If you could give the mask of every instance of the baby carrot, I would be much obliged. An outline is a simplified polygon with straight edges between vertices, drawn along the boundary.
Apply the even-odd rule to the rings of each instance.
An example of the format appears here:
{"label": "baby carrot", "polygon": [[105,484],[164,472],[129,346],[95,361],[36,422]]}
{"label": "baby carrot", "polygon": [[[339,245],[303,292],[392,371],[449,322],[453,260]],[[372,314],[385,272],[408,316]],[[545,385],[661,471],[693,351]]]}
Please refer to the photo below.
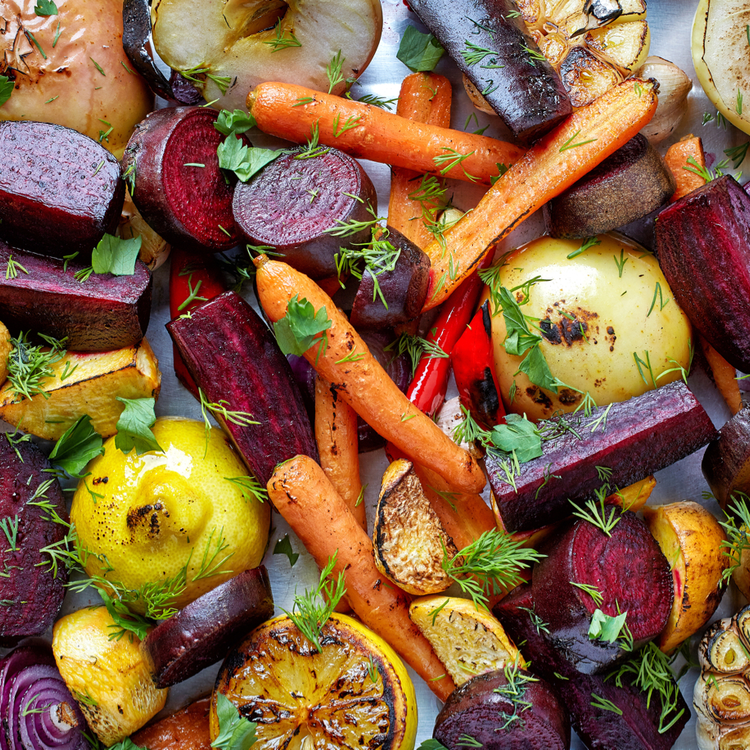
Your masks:
{"label": "baby carrot", "polygon": [[297,143],[306,143],[316,131],[321,144],[337,148],[353,156],[411,169],[415,171],[488,184],[500,171],[499,165],[507,166],[517,161],[525,152],[520,147],[488,137],[412,121],[374,106],[290,84],[270,82],[259,84],[247,97],[248,110],[262,131]]}
{"label": "baby carrot", "polygon": [[675,179],[676,189],[671,199],[672,203],[704,185],[705,181],[697,172],[705,167],[705,156],[700,137],[690,135],[674,144],[668,149],[664,158],[665,163]]}
{"label": "baby carrot", "polygon": [[486,483],[482,470],[470,454],[451,440],[401,392],[367,348],[366,344],[329,297],[308,277],[285,264],[262,255],[255,259],[257,293],[259,301],[270,320],[276,322],[286,315],[289,301],[296,296],[309,302],[318,315],[322,308],[331,324],[322,334],[321,343],[314,344],[304,355],[320,374],[336,387],[342,398],[383,437],[397,446],[416,462],[432,469],[446,480],[453,490],[470,494],[480,492]]}
{"label": "baby carrot", "polygon": [[492,186],[476,207],[443,233],[443,241],[432,243],[424,251],[432,260],[430,287],[422,312],[433,308],[447,298],[488,253],[493,253],[496,245],[540,207],[582,177],[636,134],[652,118],[656,108],[657,100],[653,82],[629,79],[610,90],[592,103],[578,110],[537,143]]}
{"label": "baby carrot", "polygon": [[386,640],[425,681],[437,696],[444,701],[455,687],[429,643],[409,617],[410,596],[384,579],[374,563],[371,541],[318,465],[307,456],[297,456],[277,467],[267,486],[270,499],[322,569],[336,553],[333,575],[343,572],[346,584],[346,595],[354,611],[364,624]]}

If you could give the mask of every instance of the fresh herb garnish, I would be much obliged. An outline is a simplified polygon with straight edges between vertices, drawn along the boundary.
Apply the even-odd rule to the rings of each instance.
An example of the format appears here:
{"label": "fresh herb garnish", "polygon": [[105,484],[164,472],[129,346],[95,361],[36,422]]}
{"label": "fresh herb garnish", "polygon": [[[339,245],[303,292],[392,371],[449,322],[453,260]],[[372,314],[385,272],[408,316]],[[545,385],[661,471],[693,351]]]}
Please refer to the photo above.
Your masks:
{"label": "fresh herb garnish", "polygon": [[42,17],[58,15],[58,8],[53,0],[37,0],[37,4],[34,8],[34,13],[38,16]]}
{"label": "fresh herb garnish", "polygon": [[529,685],[534,682],[538,682],[538,679],[529,674],[520,671],[518,660],[507,663],[504,668],[504,673],[506,684],[493,691],[510,701],[513,706],[513,713],[502,712],[500,719],[505,721],[501,729],[507,729],[516,722],[523,726],[521,714],[532,707],[532,703],[524,698]]}
{"label": "fresh herb garnish", "polygon": [[585,145],[596,141],[596,138],[585,140],[578,142],[574,142],[576,138],[577,138],[581,131],[577,130],[559,149],[559,152],[563,153],[562,152]]}
{"label": "fresh herb garnish", "polygon": [[10,98],[14,90],[15,84],[14,80],[5,75],[0,75],[0,106],[4,105]]}
{"label": "fresh herb garnish", "polygon": [[217,131],[226,136],[233,135],[241,135],[256,125],[255,119],[248,112],[237,109],[232,112],[225,110],[220,111],[214,126]]}
{"label": "fresh herb garnish", "polygon": [[613,256],[615,262],[618,268],[618,277],[622,278],[624,267],[627,262],[629,258],[624,258],[624,247],[620,253],[620,257],[618,260],[617,256]]}
{"label": "fresh herb garnish", "polygon": [[590,237],[585,239],[579,248],[573,251],[567,255],[567,259],[572,259],[580,255],[587,250],[593,247],[601,244],[601,240],[596,237]]}
{"label": "fresh herb garnish", "polygon": [[212,73],[210,67],[202,67],[198,66],[184,71],[180,71],[180,75],[193,83],[203,83],[204,79],[198,76],[204,76],[215,83],[219,89],[222,95],[225,95],[232,81],[231,76],[218,76]]}
{"label": "fresh herb garnish", "polygon": [[549,627],[536,612],[535,609],[519,606],[518,609],[527,612],[528,615],[532,624],[535,628],[538,634],[543,632],[549,634]]}
{"label": "fresh herb garnish", "polygon": [[241,716],[236,706],[222,693],[218,691],[216,707],[219,728],[219,733],[210,746],[222,750],[248,750],[256,742],[256,724]]}
{"label": "fresh herb garnish", "polygon": [[340,49],[329,63],[326,69],[326,74],[329,84],[328,94],[331,94],[334,88],[345,80],[342,73],[343,65],[345,61],[342,57],[342,52]]}
{"label": "fresh herb garnish", "polygon": [[8,259],[6,269],[6,274],[5,276],[6,280],[11,279],[17,278],[19,270],[28,275],[27,269],[17,261],[13,258],[13,254],[10,253]]}
{"label": "fresh herb garnish", "polygon": [[247,476],[229,477],[224,477],[225,480],[237,486],[245,499],[253,500],[262,503],[264,503],[268,496],[267,490],[254,476],[246,475]]}
{"label": "fresh herb garnish", "polygon": [[20,519],[19,515],[17,513],[14,517],[7,516],[0,519],[0,529],[5,536],[8,543],[8,551],[17,551],[18,549],[17,542]]}
{"label": "fresh herb garnish", "polygon": [[358,279],[362,278],[368,271],[373,281],[373,302],[379,297],[386,310],[388,305],[379,283],[378,278],[381,274],[393,272],[401,253],[400,249],[395,246],[387,239],[388,231],[374,226],[371,242],[360,245],[354,245],[350,247],[341,247],[334,257],[338,276],[340,280],[343,275],[347,273]]}
{"label": "fresh herb garnish", "polygon": [[336,139],[348,130],[358,127],[362,118],[361,116],[349,116],[343,124],[340,124],[340,112],[337,112],[332,125],[333,134]]}
{"label": "fresh herb garnish", "polygon": [[410,25],[406,29],[400,43],[396,56],[400,61],[414,72],[431,72],[445,53],[444,49],[432,34],[424,34],[418,31],[415,27]]}
{"label": "fresh herb garnish", "polygon": [[657,281],[655,287],[654,295],[649,309],[646,317],[649,317],[655,306],[658,298],[659,302],[660,311],[664,309],[671,300],[670,298],[664,299],[663,292],[661,287],[660,282]]}
{"label": "fresh herb garnish", "polygon": [[10,338],[11,348],[8,360],[8,379],[14,391],[15,397],[22,396],[29,399],[36,394],[42,394],[44,398],[49,398],[49,394],[45,392],[44,387],[47,379],[54,376],[53,366],[62,360],[65,356],[65,340],[59,341],[49,336],[39,335],[48,344],[49,348],[39,345],[32,345],[28,338],[29,334],[25,332],[20,332],[17,338]]}
{"label": "fresh herb garnish", "polygon": [[429,359],[442,358],[448,358],[449,356],[439,345],[437,342],[427,340],[418,335],[414,335],[404,332],[395,340],[385,347],[385,351],[393,352],[393,356],[397,357],[407,353],[411,364],[412,378],[423,355]]}
{"label": "fresh herb garnish", "polygon": [[141,247],[142,239],[139,235],[128,240],[105,234],[92,252],[92,267],[94,272],[98,274],[109,273],[116,276],[126,276],[135,274],[135,266]]}
{"label": "fresh herb garnish", "polygon": [[622,613],[614,617],[606,614],[602,610],[597,608],[592,615],[588,632],[589,639],[593,640],[597,639],[611,643],[615,643],[620,638],[626,625],[627,612]]}
{"label": "fresh herb garnish", "polygon": [[722,582],[728,582],[731,578],[733,572],[741,566],[743,553],[750,548],[750,509],[748,505],[750,497],[742,492],[737,491],[732,493],[726,513],[726,520],[719,522],[726,534],[726,540],[721,541],[722,554],[728,558],[728,564],[722,572]]}
{"label": "fresh herb garnish", "polygon": [[[398,102],[399,97],[389,98],[380,97],[374,94],[364,94],[357,101],[384,109],[388,110],[392,110],[392,105]],[[353,100],[349,92],[344,97]]]}
{"label": "fresh herb garnish", "polygon": [[268,149],[249,147],[243,143],[242,139],[231,133],[217,148],[218,163],[220,168],[233,172],[241,182],[246,182],[267,165],[282,156],[283,150],[276,151]]}
{"label": "fresh herb garnish", "polygon": [[127,454],[135,448],[137,455],[152,450],[163,452],[150,428],[154,425],[156,418],[154,410],[155,398],[138,398],[132,399],[116,397],[117,400],[124,404],[124,408],[119,418],[116,426],[117,432],[115,439],[116,448]]}
{"label": "fresh herb garnish", "polygon": [[461,55],[468,66],[473,66],[481,62],[488,56],[496,56],[497,53],[491,49],[482,47],[471,42],[465,40],[465,49],[461,51]]}
{"label": "fresh herb garnish", "polygon": [[91,423],[91,417],[86,414],[78,419],[57,441],[49,456],[53,468],[62,471],[70,477],[81,478],[83,470],[92,459],[103,453],[103,437],[95,431]]}
{"label": "fresh herb garnish", "polygon": [[614,713],[620,716],[623,715],[623,711],[611,701],[600,696],[595,693],[591,693],[591,697],[592,699],[590,704],[592,707]]}
{"label": "fresh herb garnish", "polygon": [[748,148],[750,145],[750,141],[743,144],[730,148],[724,149],[724,154],[733,161],[732,169],[738,169],[747,156]]}
{"label": "fresh herb garnish", "polygon": [[589,499],[583,508],[571,501],[574,509],[572,515],[590,523],[599,529],[610,538],[613,530],[621,518],[622,512],[620,508],[614,505],[607,505],[605,502],[609,488],[608,484],[595,491],[596,499]]}
{"label": "fresh herb garnish", "polygon": [[290,567],[294,567],[299,557],[299,553],[294,552],[288,533],[282,539],[278,540],[274,547],[273,552],[274,555],[286,555],[289,561]]}
{"label": "fresh herb garnish", "polygon": [[453,148],[446,147],[442,147],[443,153],[434,157],[435,168],[439,170],[439,174],[443,176],[447,175],[453,168],[460,165],[466,177],[472,182],[476,182],[478,179],[468,173],[462,165],[463,161],[475,153],[473,150],[466,154],[461,154]]}
{"label": "fresh herb garnish", "polygon": [[281,19],[280,17],[275,27],[275,34],[274,39],[262,42],[272,48],[272,53],[288,48],[301,47],[302,45],[296,37],[292,29],[286,29],[282,30],[281,25]]}
{"label": "fresh herb garnish", "polygon": [[319,344],[318,357],[327,350],[328,343],[326,332],[333,325],[324,306],[315,312],[313,305],[305,298],[300,299],[295,294],[288,303],[286,315],[274,324],[274,332],[279,346],[284,354],[304,355],[309,349]]}

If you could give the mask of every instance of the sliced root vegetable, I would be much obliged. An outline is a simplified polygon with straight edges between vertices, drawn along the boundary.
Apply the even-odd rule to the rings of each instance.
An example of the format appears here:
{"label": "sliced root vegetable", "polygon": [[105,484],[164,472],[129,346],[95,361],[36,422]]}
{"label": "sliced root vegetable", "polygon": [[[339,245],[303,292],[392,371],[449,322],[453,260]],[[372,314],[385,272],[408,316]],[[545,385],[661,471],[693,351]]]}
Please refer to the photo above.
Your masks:
{"label": "sliced root vegetable", "polygon": [[665,164],[672,173],[676,184],[676,190],[670,201],[675,202],[695,190],[705,185],[705,180],[698,172],[706,167],[705,155],[700,137],[689,135],[669,147],[664,158]]}
{"label": "sliced root vegetable", "polygon": [[680,380],[630,400],[595,409],[590,418],[583,418],[574,428],[575,434],[560,427],[560,423],[553,420],[541,424],[542,429],[562,429],[561,434],[543,443],[543,456],[523,464],[511,484],[501,462],[491,453],[487,455],[486,464],[490,484],[506,528],[514,531],[538,528],[571,514],[570,487],[576,487],[576,498],[587,499],[604,484],[597,467],[611,469],[606,480],[610,487],[626,487],[683,458],[709,442],[717,434],[708,416],[685,384]]}
{"label": "sliced root vegetable", "polygon": [[0,177],[0,238],[15,246],[59,257],[77,252],[88,254],[106,232],[114,233],[122,209],[125,191],[117,159],[93,140],[71,129],[47,123],[0,121],[0,161],[4,165]]}
{"label": "sliced root vegetable", "polygon": [[6,326],[0,321],[0,383],[4,383],[7,377],[9,356],[12,348],[11,339],[11,335]]}
{"label": "sliced root vegetable", "polygon": [[545,208],[550,234],[555,237],[572,238],[584,238],[598,235],[641,218],[653,212],[666,202],[675,190],[674,180],[659,155],[643,134],[638,134],[585,176],[547,204]]}
{"label": "sliced root vegetable", "polygon": [[486,673],[471,679],[452,694],[438,715],[433,735],[447,750],[460,750],[468,746],[467,737],[486,750],[567,750],[570,745],[570,721],[557,691],[546,682],[530,673],[516,667]]}
{"label": "sliced root vegetable", "polygon": [[[670,566],[645,524],[632,513],[613,508],[602,511],[603,517],[610,520],[606,532],[586,520],[576,520],[550,539],[545,548],[547,555],[533,570],[532,588],[536,614],[548,625],[548,631],[581,673],[590,674],[603,671],[624,657],[625,653],[641,646],[661,633],[667,624],[674,596]],[[602,627],[594,637],[597,611],[612,619],[627,613],[618,630],[609,633]]]}
{"label": "sliced root vegetable", "polygon": [[261,306],[274,323],[286,316],[289,302],[295,295],[301,300],[307,300],[318,316],[322,308],[331,324],[322,334],[323,338],[306,351],[304,355],[320,374],[339,389],[340,394],[368,424],[418,462],[437,472],[456,490],[469,493],[481,491],[486,481],[481,469],[473,458],[442,433],[438,427],[409,401],[374,358],[361,338],[328,296],[312,281],[286,264],[261,256],[255,260],[257,291]]}
{"label": "sliced root vegetable", "polygon": [[[659,83],[659,102],[653,119],[641,132],[654,144],[660,143],[671,135],[688,112],[687,98],[693,84],[689,76],[677,66],[665,59],[651,55],[635,73],[636,77],[646,80],[654,78]],[[673,146],[668,149],[667,156],[671,150]]]}
{"label": "sliced root vegetable", "polygon": [[117,350],[98,353],[67,352],[59,361],[50,366],[54,374],[41,383],[41,391],[29,399],[16,392],[12,383],[7,382],[0,392],[0,418],[24,431],[47,440],[56,440],[83,415],[88,414],[94,429],[105,437],[115,435],[117,423],[124,407],[118,399],[157,398],[160,390],[161,376],[156,358],[147,340],[143,340],[136,345]]}
{"label": "sliced root vegetable", "polygon": [[[377,204],[375,189],[369,177],[360,164],[342,151],[329,149],[313,155],[303,150],[284,155],[272,162],[249,182],[237,184],[232,205],[233,215],[240,231],[252,244],[271,247],[273,252],[281,254],[285,262],[316,280],[337,275],[336,255],[342,246],[356,246],[370,239],[371,212]],[[340,237],[342,225],[361,221],[366,225],[359,231]]]}
{"label": "sliced root vegetable", "polygon": [[141,246],[138,258],[151,270],[155,270],[163,264],[170,255],[170,245],[147,224],[134,204],[127,191],[117,233],[123,239],[141,238]]}
{"label": "sliced root vegetable", "polygon": [[320,465],[361,526],[366,530],[366,515],[363,490],[360,479],[358,440],[357,414],[346,402],[339,398],[338,389],[319,375],[315,380],[315,415],[314,426],[316,442],[320,458]]}
{"label": "sliced root vegetable", "polygon": [[206,667],[223,659],[234,641],[256,626],[273,616],[274,606],[267,570],[262,566],[241,573],[190,603],[173,617],[158,624],[142,642],[142,649],[147,654],[157,688],[166,688],[191,677]]}
{"label": "sliced root vegetable", "polygon": [[453,582],[441,565],[445,557],[453,558],[457,551],[452,539],[448,536],[425,494],[411,463],[400,458],[390,465],[383,476],[380,495],[376,510],[372,537],[375,564],[384,576],[408,593],[415,595],[433,594],[446,590]]}
{"label": "sliced root vegetable", "polygon": [[[129,276],[91,273],[85,281],[80,281],[75,275],[84,270],[84,264],[67,261],[17,250],[0,242],[0,267],[7,270],[0,274],[0,306],[3,311],[3,321],[20,331],[30,329],[65,341],[66,346],[77,351],[95,351],[107,352],[136,344],[144,337],[149,323],[152,293],[151,275],[144,264],[136,262],[134,274]],[[15,275],[9,271],[16,267]]]}
{"label": "sliced root vegetable", "polygon": [[707,623],[720,603],[724,590],[722,583],[723,573],[729,561],[723,546],[726,536],[715,517],[706,509],[694,502],[680,502],[656,507],[646,506],[644,516],[650,531],[657,541],[671,567],[674,590],[674,600],[667,624],[658,639],[659,648],[668,653],[694,634]]}
{"label": "sliced root vegetable", "polygon": [[505,633],[500,623],[486,610],[477,608],[467,599],[439,596],[422,597],[415,600],[410,607],[410,616],[431,644],[457,686],[461,686],[476,675],[501,669],[507,665],[524,664],[521,654]]}
{"label": "sliced root vegetable", "polygon": [[211,741],[209,729],[210,698],[200,698],[186,707],[140,730],[132,736],[132,742],[141,747],[146,747],[150,750],[211,750]]}
{"label": "sliced root vegetable", "polygon": [[446,49],[456,64],[505,123],[515,138],[525,143],[535,140],[550,130],[571,112],[571,103],[559,75],[541,53],[511,0],[480,0],[472,5],[471,12],[463,13],[451,0],[411,0],[410,6]]}
{"label": "sliced root vegetable", "polygon": [[533,147],[494,184],[475,209],[444,233],[442,242],[434,242],[424,250],[432,260],[431,285],[424,311],[442,303],[468,275],[474,271],[481,260],[494,251],[495,246],[535,211],[586,174],[634,136],[653,116],[657,101],[653,83],[636,80],[629,80],[615,87],[591,104],[577,111]]}
{"label": "sliced root vegetable", "polygon": [[[0,579],[0,599],[8,604],[0,609],[0,642],[7,646],[23,636],[41,635],[51,626],[62,605],[67,572],[63,565],[53,565],[53,560],[41,549],[59,544],[63,538],[68,516],[65,502],[57,479],[48,474],[50,464],[42,452],[35,444],[25,441],[13,443],[7,433],[5,438],[0,438],[0,516],[3,520],[5,534],[0,537],[4,566],[3,575]],[[63,522],[57,524],[52,517],[54,512]],[[49,510],[39,506],[40,501],[50,505]]]}
{"label": "sliced root vegetable", "polygon": [[382,575],[374,564],[371,541],[316,463],[307,457],[299,456],[278,466],[268,485],[269,497],[322,569],[335,554],[337,559],[332,574],[344,573],[348,601],[361,621],[387,641],[426,682],[439,699],[445,700],[455,687],[427,640],[409,618],[410,596],[396,587],[383,584]]}
{"label": "sliced root vegetable", "polygon": [[649,476],[640,481],[618,490],[604,499],[606,503],[619,505],[623,510],[627,510],[636,513],[642,509],[647,502],[656,484],[656,480],[654,476]]}
{"label": "sliced root vegetable", "polygon": [[280,350],[273,335],[251,306],[234,292],[228,291],[197,308],[190,317],[178,318],[168,323],[167,328],[191,375],[203,393],[207,407],[224,429],[250,470],[264,484],[268,481],[276,464],[300,453],[312,456],[317,461],[318,455],[312,429],[302,398],[288,362]]}
{"label": "sliced root vegetable", "polygon": [[129,141],[122,160],[124,178],[129,182],[133,201],[148,225],[173,245],[206,252],[220,252],[234,247],[240,239],[231,211],[233,185],[229,186],[219,167],[217,149],[225,137],[213,127],[218,116],[215,111],[199,107],[179,107],[153,111],[137,126]]}
{"label": "sliced root vegetable", "polygon": [[702,471],[716,500],[724,510],[728,510],[732,495],[737,492],[750,493],[750,407],[744,407],[730,420],[725,423],[720,430],[717,438],[710,443],[704,454],[702,462]]}
{"label": "sliced root vegetable", "polygon": [[735,415],[743,408],[743,404],[738,382],[736,369],[712,346],[704,337],[699,334],[698,339],[709,370],[708,375],[716,386],[733,415]]}
{"label": "sliced root vegetable", "polygon": [[258,86],[247,95],[247,108],[263,132],[297,143],[305,143],[317,127],[320,144],[337,148],[353,156],[431,174],[487,184],[500,173],[499,164],[507,166],[517,161],[525,153],[517,146],[491,138],[412,121],[370,105],[318,92],[294,84],[266,83]]}

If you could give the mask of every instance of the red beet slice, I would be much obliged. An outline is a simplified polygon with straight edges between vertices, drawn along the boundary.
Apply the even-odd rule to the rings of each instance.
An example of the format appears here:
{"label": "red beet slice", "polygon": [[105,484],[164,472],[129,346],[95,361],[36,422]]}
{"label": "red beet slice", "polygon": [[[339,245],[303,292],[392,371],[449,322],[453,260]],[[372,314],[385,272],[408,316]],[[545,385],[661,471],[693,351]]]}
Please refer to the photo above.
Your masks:
{"label": "red beet slice", "polygon": [[747,333],[750,328],[750,197],[729,174],[709,183],[665,208],[656,220],[656,245],[659,262],[676,300],[695,326],[716,350],[734,366],[744,372],[750,372],[750,338]]}
{"label": "red beet slice", "polygon": [[388,227],[387,235],[384,239],[400,252],[393,271],[383,271],[376,276],[380,294],[376,293],[375,279],[369,269],[364,272],[351,310],[350,321],[357,328],[379,328],[392,326],[410,321],[419,316],[428,291],[430,264],[429,257],[416,245],[392,227]]}
{"label": "red beet slice", "polygon": [[74,130],[49,123],[17,121],[0,121],[0,238],[15,246],[38,252],[61,256],[77,252],[90,253],[106,232],[115,233],[124,201],[124,187],[118,160],[98,143]]}
{"label": "red beet slice", "polygon": [[[602,671],[626,655],[619,640],[614,643],[598,638],[593,640],[588,636],[592,615],[597,608],[613,618],[627,611],[626,623],[632,634],[635,649],[658,636],[666,625],[673,601],[673,581],[669,564],[643,521],[630,512],[623,512],[613,507],[606,507],[605,513],[619,519],[609,536],[588,521],[578,520],[568,524],[550,540],[544,551],[547,555],[532,571],[532,589],[538,615],[547,623],[551,640],[583,674]],[[574,584],[593,587],[600,592],[603,601],[599,604],[586,592]]]}
{"label": "red beet slice", "polygon": [[51,466],[39,448],[31,442],[18,442],[14,444],[5,436],[0,436],[0,522],[3,526],[0,537],[0,644],[11,645],[21,637],[42,634],[52,625],[63,602],[67,571],[63,565],[58,565],[54,576],[50,564],[50,557],[41,549],[61,541],[66,531],[65,525],[52,521],[50,510],[29,502],[48,503],[64,522],[69,519],[59,482],[46,472]]}
{"label": "red beet slice", "polygon": [[[135,273],[131,276],[113,276],[109,274],[92,274],[83,283],[74,276],[84,265],[68,262],[66,271],[64,261],[17,250],[0,242],[0,307],[3,311],[3,321],[11,328],[37,331],[60,339],[67,338],[66,347],[76,351],[108,351],[125,347],[138,342],[144,337],[150,318],[152,279],[148,268],[140,261],[136,262]],[[15,278],[7,278],[5,271],[11,253],[14,261],[23,266],[28,273],[19,272]]]}
{"label": "red beet slice", "polygon": [[[504,481],[505,475],[497,457],[488,452],[486,464],[489,479],[504,525],[508,530],[521,531],[539,528],[570,515],[571,488],[575,488],[575,497],[586,499],[602,486],[596,467],[611,468],[610,486],[625,487],[689,455],[710,441],[717,434],[706,412],[683,382],[677,381],[627,401],[594,410],[592,417],[578,420],[575,434],[567,430],[560,435],[543,443],[543,456],[521,465],[520,475],[515,478],[516,489]],[[554,430],[559,421],[540,422],[541,430]],[[602,416],[609,409],[606,419]]]}
{"label": "red beet slice", "polygon": [[313,433],[303,400],[287,359],[281,352],[272,333],[246,301],[230,290],[192,310],[191,316],[178,318],[167,324],[167,328],[191,375],[210,403],[221,404],[229,411],[249,414],[257,424],[243,424],[243,419],[228,420],[218,411],[212,412],[232,441],[248,467],[265,487],[277,464],[299,454],[307,455],[318,461],[319,457]]}
{"label": "red beet slice", "polygon": [[233,186],[228,184],[218,164],[217,149],[225,137],[213,127],[219,114],[214,110],[201,107],[178,107],[153,111],[137,126],[129,141],[123,156],[123,173],[129,181],[134,177],[133,201],[148,224],[159,234],[170,242],[188,249],[218,252],[232,248],[240,241],[231,210]]}
{"label": "red beet slice", "polygon": [[[502,623],[509,636],[517,643],[525,642],[523,649],[525,657],[531,661],[534,671],[549,681],[558,691],[570,715],[573,728],[590,750],[670,750],[677,740],[690,717],[690,710],[678,690],[676,709],[668,714],[662,727],[680,715],[672,726],[660,733],[661,698],[656,693],[649,704],[647,693],[641,691],[626,679],[620,688],[608,675],[586,675],[579,673],[563,652],[556,648],[551,639],[535,622],[536,607],[530,584],[524,584],[512,592],[494,607],[493,612]],[[610,702],[616,710],[607,710],[591,704],[603,705],[601,699]]]}
{"label": "red beet slice", "polygon": [[750,407],[744,407],[720,429],[718,438],[709,444],[703,456],[702,465],[703,474],[720,506],[726,510],[729,505],[732,494],[737,491],[747,493],[750,489],[750,481],[748,481],[747,470],[750,465]]}
{"label": "red beet slice", "polygon": [[493,671],[476,676],[455,690],[450,696],[437,717],[433,737],[450,750],[463,750],[467,747],[481,747],[488,750],[567,750],[570,746],[570,722],[566,711],[556,691],[547,682],[519,669],[509,684],[504,671]]}
{"label": "red beet slice", "polygon": [[243,572],[189,604],[175,616],[159,624],[144,640],[143,647],[150,657],[154,668],[156,688],[166,688],[191,677],[204,668],[224,658],[235,640],[272,616],[275,610],[268,576],[265,566]]}
{"label": "red beet slice", "polygon": [[373,218],[367,208],[377,206],[376,193],[371,180],[357,161],[337,149],[326,149],[310,159],[301,149],[275,160],[247,183],[237,185],[233,203],[234,218],[245,237],[253,244],[270,246],[283,255],[285,262],[314,279],[338,275],[334,257],[342,245],[352,246],[369,241],[371,224],[346,237],[335,237],[331,230],[351,221],[371,222]]}

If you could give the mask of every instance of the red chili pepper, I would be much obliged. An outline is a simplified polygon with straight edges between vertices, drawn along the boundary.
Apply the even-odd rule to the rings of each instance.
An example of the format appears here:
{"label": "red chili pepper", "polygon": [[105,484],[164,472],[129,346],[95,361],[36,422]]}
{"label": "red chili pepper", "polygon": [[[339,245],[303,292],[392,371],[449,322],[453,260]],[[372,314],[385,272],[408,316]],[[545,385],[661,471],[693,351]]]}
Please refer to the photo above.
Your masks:
{"label": "red chili pepper", "polygon": [[475,421],[486,429],[490,429],[501,421],[505,415],[494,365],[494,358],[491,334],[491,318],[489,310],[489,302],[484,302],[453,349],[451,356],[453,371],[462,406],[468,410]]}
{"label": "red chili pepper", "polygon": [[[448,356],[464,331],[474,311],[483,283],[476,273],[472,273],[448,299],[443,305],[434,325],[426,337],[427,342],[436,343]],[[429,416],[434,416],[442,405],[445,397],[450,371],[450,357],[435,358],[426,353],[420,359],[415,374],[407,391],[408,398],[421,410]]]}
{"label": "red chili pepper", "polygon": [[[226,290],[217,265],[210,255],[182,250],[173,247],[171,253],[170,282],[170,314],[172,318],[188,313],[204,302],[217,296]],[[175,347],[173,360],[175,373],[180,381],[198,398],[198,389]]]}

